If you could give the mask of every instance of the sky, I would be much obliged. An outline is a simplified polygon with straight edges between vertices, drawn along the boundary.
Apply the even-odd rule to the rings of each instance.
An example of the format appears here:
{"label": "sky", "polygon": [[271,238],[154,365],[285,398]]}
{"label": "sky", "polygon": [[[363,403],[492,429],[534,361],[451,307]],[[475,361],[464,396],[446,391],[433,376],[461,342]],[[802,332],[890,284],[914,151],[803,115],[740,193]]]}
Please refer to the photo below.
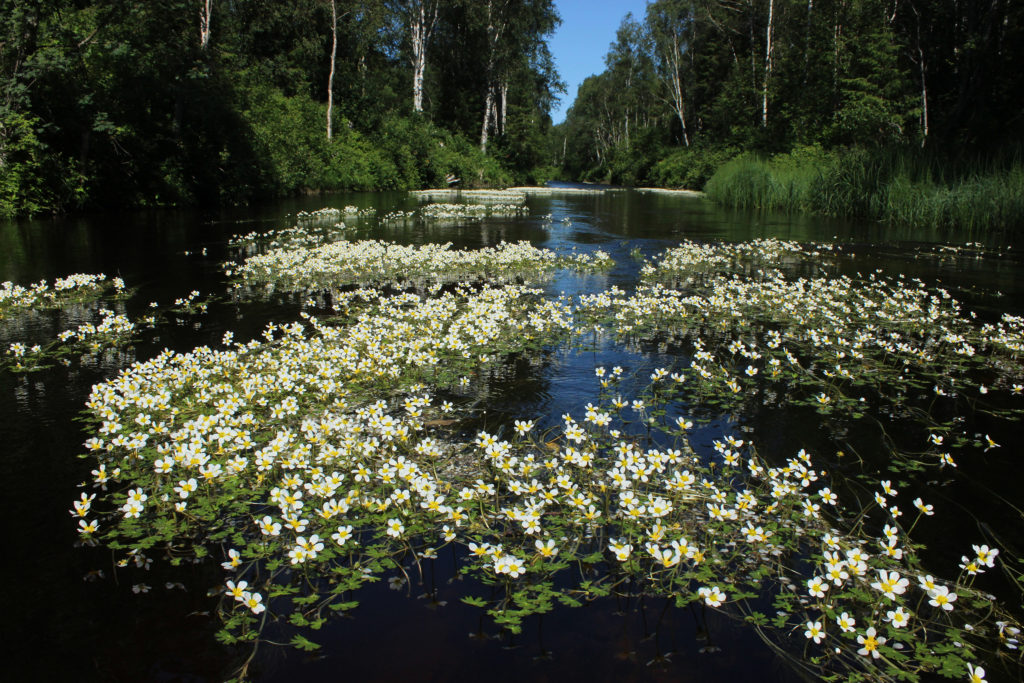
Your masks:
{"label": "sky", "polygon": [[558,71],[567,88],[567,92],[552,112],[552,119],[555,124],[564,121],[566,111],[575,99],[577,89],[584,79],[604,70],[604,57],[624,16],[630,11],[639,19],[644,15],[647,0],[556,0],[555,4],[563,21],[548,44]]}

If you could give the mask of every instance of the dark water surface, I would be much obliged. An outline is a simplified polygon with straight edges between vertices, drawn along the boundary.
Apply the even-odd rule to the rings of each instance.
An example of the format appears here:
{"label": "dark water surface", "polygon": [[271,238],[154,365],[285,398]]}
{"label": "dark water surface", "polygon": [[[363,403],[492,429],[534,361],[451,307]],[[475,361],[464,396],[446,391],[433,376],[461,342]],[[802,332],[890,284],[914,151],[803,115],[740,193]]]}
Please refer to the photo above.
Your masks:
{"label": "dark water surface", "polygon": [[[6,680],[220,681],[239,663],[239,652],[219,645],[212,637],[219,624],[206,613],[216,605],[205,593],[224,579],[218,563],[154,570],[149,594],[137,595],[112,580],[108,552],[76,547],[75,523],[67,511],[93,465],[80,457],[84,435],[76,418],[92,386],[136,358],[146,359],[165,347],[180,350],[217,342],[225,330],[234,330],[239,341],[255,337],[268,321],[294,321],[298,307],[272,303],[237,305],[220,300],[201,319],[162,327],[129,353],[70,370],[60,368],[27,375],[0,374],[0,480],[7,551],[4,557]],[[749,629],[713,611],[668,608],[662,601],[622,602],[612,598],[530,619],[519,636],[502,635],[480,610],[459,601],[471,586],[453,578],[451,549],[434,562],[425,584],[393,592],[384,581],[364,588],[353,617],[334,620],[317,637],[324,649],[312,656],[286,648],[263,647],[252,670],[257,680],[595,681],[720,680],[792,681],[801,679]],[[945,287],[981,316],[1024,312],[1024,263],[1008,236],[902,233],[879,225],[724,210],[698,198],[616,190],[602,195],[530,197],[528,216],[457,225],[402,224],[361,228],[354,238],[374,237],[406,243],[449,242],[466,249],[522,239],[558,251],[604,249],[617,263],[612,272],[589,276],[561,274],[546,285],[548,292],[573,294],[636,286],[640,264],[631,254],[650,256],[682,239],[739,241],[760,237],[841,243],[857,257],[839,261],[839,271],[903,273]],[[325,206],[375,207],[379,213],[417,205],[403,193],[372,193],[305,199],[208,215],[182,211],[100,215],[71,219],[0,224],[0,279],[23,284],[77,272],[117,274],[138,291],[125,309],[138,314],[151,301],[167,303],[194,290],[220,296],[226,292],[220,265],[229,255],[226,243],[232,234],[289,226],[288,215]],[[604,347],[593,353],[556,352],[540,363],[524,364],[494,389],[488,422],[529,415],[549,424],[592,398],[594,362],[623,365],[635,372],[674,361],[667,349],[646,349],[644,353]],[[1022,534],[1021,521],[1004,503],[1019,501],[1020,474],[1011,453],[1020,430],[996,438],[1008,445],[983,465],[967,463],[961,484],[930,496],[935,504],[966,504],[979,519],[1007,519],[989,531],[1009,545]],[[828,439],[790,417],[766,410],[745,420],[764,451],[788,454]],[[30,329],[0,329],[0,349],[16,334],[42,334],[67,322],[55,315],[26,323]],[[713,420],[696,434],[703,447],[722,435],[722,426]],[[983,243],[958,255],[936,253],[936,244],[960,245]],[[87,573],[105,567],[107,580],[87,581]],[[938,548],[933,558],[947,568],[950,559]],[[165,590],[165,582],[181,582],[187,590]],[[964,532],[976,531],[977,522],[965,517]]]}

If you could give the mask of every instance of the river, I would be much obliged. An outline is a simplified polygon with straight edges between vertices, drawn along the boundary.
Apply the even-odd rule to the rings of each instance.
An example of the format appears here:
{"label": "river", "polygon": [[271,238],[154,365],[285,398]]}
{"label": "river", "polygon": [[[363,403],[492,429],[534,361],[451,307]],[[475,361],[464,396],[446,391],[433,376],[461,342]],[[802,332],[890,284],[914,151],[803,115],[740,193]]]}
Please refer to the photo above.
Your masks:
{"label": "river", "polygon": [[[109,551],[81,547],[68,508],[96,463],[79,457],[87,432],[78,419],[93,384],[111,377],[133,360],[149,359],[165,348],[182,352],[203,344],[216,345],[227,330],[243,341],[257,337],[266,323],[297,321],[300,307],[286,297],[242,302],[228,295],[222,264],[234,255],[227,245],[231,235],[287,227],[297,212],[350,205],[385,212],[416,209],[420,202],[405,193],[359,193],[306,198],[209,214],[170,210],[0,223],[0,279],[23,284],[79,272],[120,276],[134,293],[119,309],[128,315],[143,315],[151,301],[166,305],[194,290],[212,298],[207,314],[172,316],[127,351],[35,373],[0,372],[0,430],[5,442],[0,464],[7,545],[4,641],[11,651],[5,663],[14,680],[219,681],[240,662],[239,650],[216,642],[215,602],[206,593],[224,574],[216,562],[154,568],[149,593],[139,594],[113,580]],[[251,670],[255,680],[538,680],[801,680],[792,667],[749,628],[712,610],[671,607],[671,599],[625,600],[610,597],[528,618],[518,636],[502,632],[478,609],[459,600],[479,586],[452,573],[453,556],[442,554],[419,585],[392,591],[385,580],[362,588],[352,615],[331,620],[315,635],[322,648],[310,654],[284,647],[262,646]],[[593,275],[560,271],[543,285],[548,296],[637,288],[642,261],[683,240],[732,242],[764,238],[841,245],[842,255],[827,268],[830,275],[902,274],[945,289],[985,320],[1024,312],[1024,258],[1009,235],[924,234],[857,222],[726,210],[698,197],[615,190],[599,194],[529,196],[526,215],[457,223],[359,221],[350,239],[385,239],[405,244],[448,242],[465,250],[522,240],[562,253],[606,251],[616,263],[610,271]],[[526,415],[549,427],[590,399],[595,365],[623,365],[636,376],[681,360],[677,346],[644,343],[629,349],[602,342],[592,353],[553,348],[536,361],[519,363],[498,378],[469,422],[486,428]],[[993,420],[977,422],[1006,446],[960,464],[956,480],[942,483],[932,498],[959,511],[925,533],[931,563],[955,562],[968,546],[944,547],[941,540],[952,533],[1003,544],[1006,557],[1022,530],[1021,517],[1006,506],[1019,503],[1019,468],[1012,462],[1022,427]],[[707,412],[695,436],[697,450],[709,451],[713,440],[730,428],[758,442],[763,456],[780,460],[803,448],[827,449],[831,437],[807,422],[814,411],[762,408],[737,416]],[[76,321],[74,312],[0,321],[0,347],[20,338],[41,339]],[[929,491],[930,479],[907,477],[907,490]],[[995,592],[1009,588],[992,574],[981,585]],[[816,266],[802,264],[788,275],[814,275]],[[274,626],[268,635],[288,639],[288,628]]]}

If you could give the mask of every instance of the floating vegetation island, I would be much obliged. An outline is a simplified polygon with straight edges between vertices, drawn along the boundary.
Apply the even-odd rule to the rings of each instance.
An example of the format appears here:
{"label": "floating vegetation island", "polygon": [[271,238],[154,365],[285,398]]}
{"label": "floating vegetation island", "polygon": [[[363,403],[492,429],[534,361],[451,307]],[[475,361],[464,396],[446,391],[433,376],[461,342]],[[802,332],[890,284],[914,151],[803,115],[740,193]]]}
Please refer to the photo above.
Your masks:
{"label": "floating vegetation island", "polygon": [[486,189],[478,190],[437,189],[413,191],[409,193],[421,201],[436,202],[450,202],[458,200],[466,202],[481,203],[494,203],[520,205],[525,204],[526,198],[526,193],[517,189],[497,190]]}
{"label": "floating vegetation island", "polygon": [[423,201],[437,201],[448,202],[459,200],[470,202],[492,202],[516,204],[523,203],[528,196],[587,195],[597,195],[609,192],[623,192],[624,188],[600,187],[563,187],[520,186],[497,190],[488,189],[482,190],[436,189],[410,191],[411,195]]}
{"label": "floating vegetation island", "polygon": [[374,240],[356,242],[340,241],[309,249],[277,249],[250,257],[240,264],[228,266],[228,273],[237,279],[237,286],[264,287],[277,291],[304,292],[332,290],[352,285],[363,286],[404,285],[418,287],[468,281],[481,281],[496,283],[538,278],[568,267],[591,271],[607,269],[612,265],[608,255],[600,250],[594,253],[560,256],[549,250],[536,248],[526,242],[514,244],[502,243],[495,247],[476,250],[453,250],[450,244],[428,244],[416,247]]}
{"label": "floating vegetation island", "polygon": [[[94,386],[87,405],[92,480],[71,507],[82,541],[111,548],[123,575],[143,593],[151,562],[211,562],[222,566],[219,640],[255,650],[271,625],[298,649],[317,649],[316,633],[335,614],[356,611],[362,585],[385,577],[396,584],[420,580],[441,552],[449,553],[468,588],[462,600],[481,609],[501,628],[517,633],[528,617],[614,595],[656,596],[683,607],[715,608],[742,621],[802,670],[828,680],[915,680],[934,675],[960,679],[996,661],[1018,673],[1019,604],[975,586],[979,576],[998,567],[1017,582],[1009,551],[984,538],[949,538],[959,562],[941,564],[917,534],[946,512],[927,492],[953,476],[959,463],[1000,449],[998,429],[1024,415],[1024,319],[1008,315],[981,321],[948,293],[906,277],[834,275],[835,260],[853,257],[837,247],[770,240],[733,244],[680,243],[642,264],[638,288],[552,298],[529,285],[560,271],[600,272],[613,265],[605,252],[561,255],[523,243],[471,250],[314,234],[300,225],[288,231],[234,239],[244,257],[224,266],[236,291],[329,295],[322,314],[306,308],[297,322],[267,325],[261,338],[239,342],[227,331],[220,346],[157,354]],[[509,359],[600,347],[641,349],[658,344],[680,362],[641,375],[595,363],[591,398],[557,418],[523,413],[496,427],[469,427]],[[825,426],[833,449],[769,458],[758,428],[738,428],[744,415],[783,407],[802,411]],[[34,298],[53,303],[104,288],[103,276],[76,276],[71,286],[3,287],[5,316]],[[850,426],[864,424],[877,449],[862,454]],[[714,428],[713,449],[698,445]],[[193,293],[181,309],[202,305]],[[248,674],[251,653],[235,673]]]}
{"label": "floating vegetation island", "polygon": [[488,216],[499,216],[504,215],[513,216],[526,214],[527,208],[521,204],[461,204],[431,203],[420,210],[419,214],[423,219],[439,220],[472,219],[479,220]]}

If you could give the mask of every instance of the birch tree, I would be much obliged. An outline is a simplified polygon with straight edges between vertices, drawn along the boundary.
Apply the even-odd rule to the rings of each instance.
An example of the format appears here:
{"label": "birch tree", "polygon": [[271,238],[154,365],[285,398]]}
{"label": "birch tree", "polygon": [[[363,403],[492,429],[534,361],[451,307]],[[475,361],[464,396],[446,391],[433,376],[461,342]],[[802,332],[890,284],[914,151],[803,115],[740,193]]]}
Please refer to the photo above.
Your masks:
{"label": "birch tree", "polygon": [[[486,52],[483,107],[480,130],[480,147],[485,153],[492,135],[506,136],[510,107],[522,105],[533,96],[535,90],[548,88],[543,83],[546,77],[537,78],[547,71],[550,59],[544,38],[552,33],[559,20],[552,0],[481,0],[477,17],[480,35],[484,40]],[[510,96],[512,86],[519,89]]]}
{"label": "birch tree", "polygon": [[768,122],[769,94],[769,85],[772,72],[773,58],[774,16],[774,0],[769,0],[768,6],[764,60],[764,74],[762,92],[762,127],[766,129]]}
{"label": "birch tree", "polygon": [[688,4],[675,0],[660,0],[647,6],[646,24],[648,31],[652,59],[658,79],[662,82],[669,94],[668,100],[680,124],[684,146],[690,146],[686,118],[686,89],[684,80],[686,65],[684,55],[689,49],[689,39],[688,35],[694,20],[691,9]]}
{"label": "birch tree", "polygon": [[200,39],[199,41],[200,49],[205,51],[209,44],[211,36],[211,17],[213,0],[202,0],[199,11],[200,27]]}
{"label": "birch tree", "polygon": [[[486,90],[482,125],[480,139],[480,149],[486,153],[489,136],[489,132],[492,128],[497,127],[499,122],[497,108],[498,85],[495,80],[495,70],[498,59],[499,47],[509,19],[508,13],[511,0],[486,0],[486,27],[487,45]],[[502,118],[507,100],[507,89],[502,88]],[[501,133],[500,129],[496,132]]]}
{"label": "birch tree", "polygon": [[410,61],[413,68],[413,110],[419,112],[423,111],[423,95],[427,48],[437,22],[441,0],[390,0],[389,5],[405,24],[410,40]]}
{"label": "birch tree", "polygon": [[337,11],[336,0],[331,0],[331,23],[332,43],[329,74],[327,88],[326,139],[332,140],[332,121],[333,99],[333,84],[335,72],[338,41],[337,32]]}

